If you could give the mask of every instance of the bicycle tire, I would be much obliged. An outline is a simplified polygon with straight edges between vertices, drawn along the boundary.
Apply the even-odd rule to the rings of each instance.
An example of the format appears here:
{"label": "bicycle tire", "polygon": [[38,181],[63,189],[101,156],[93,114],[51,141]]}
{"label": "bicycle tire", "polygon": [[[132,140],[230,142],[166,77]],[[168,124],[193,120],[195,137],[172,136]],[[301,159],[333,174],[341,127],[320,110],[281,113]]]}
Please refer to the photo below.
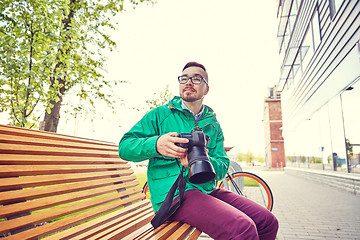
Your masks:
{"label": "bicycle tire", "polygon": [[142,193],[144,193],[144,195],[145,195],[143,199],[150,199],[150,193],[147,182],[146,181],[143,187]]}
{"label": "bicycle tire", "polygon": [[[271,190],[267,183],[261,178],[255,174],[247,172],[234,172],[226,177],[228,187],[224,187],[226,185],[223,180],[219,185],[220,188],[224,188],[243,196],[265,207],[270,211],[273,209],[274,201],[273,195]],[[256,186],[247,186],[246,179],[243,184],[245,178],[251,179],[257,182],[258,186],[258,189],[255,189]],[[242,182],[242,185],[239,186],[239,182]],[[236,184],[238,186],[232,186]],[[240,193],[239,191],[240,188]]]}

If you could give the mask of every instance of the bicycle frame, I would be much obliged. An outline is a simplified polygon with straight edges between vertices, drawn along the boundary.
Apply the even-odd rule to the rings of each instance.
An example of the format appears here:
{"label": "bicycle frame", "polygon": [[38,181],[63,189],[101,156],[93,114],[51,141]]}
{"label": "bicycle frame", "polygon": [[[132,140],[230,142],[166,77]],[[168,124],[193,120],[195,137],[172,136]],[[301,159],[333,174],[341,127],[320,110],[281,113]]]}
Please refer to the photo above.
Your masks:
{"label": "bicycle frame", "polygon": [[235,182],[231,176],[229,172],[227,172],[227,176],[230,180],[231,182],[238,194],[244,196],[244,195],[239,187]]}

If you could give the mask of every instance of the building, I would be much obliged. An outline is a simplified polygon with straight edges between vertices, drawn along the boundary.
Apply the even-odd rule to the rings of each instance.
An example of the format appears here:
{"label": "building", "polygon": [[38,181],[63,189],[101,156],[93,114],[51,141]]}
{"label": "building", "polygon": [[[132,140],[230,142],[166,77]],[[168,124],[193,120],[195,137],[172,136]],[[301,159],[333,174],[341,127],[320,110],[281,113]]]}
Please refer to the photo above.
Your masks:
{"label": "building", "polygon": [[305,161],[310,159],[314,162],[321,161],[323,168],[341,171],[354,172],[360,168],[359,164],[352,164],[352,156],[360,153],[360,14],[360,0],[277,0],[278,31],[277,36],[279,44],[280,66],[280,75],[276,90],[281,92],[281,102],[283,118],[283,134],[285,142],[285,152],[288,160]]}
{"label": "building", "polygon": [[276,86],[271,88],[270,87],[269,96],[265,98],[264,105],[264,119],[263,117],[265,132],[265,162],[267,167],[274,168],[280,168],[285,167],[285,163],[284,140],[282,134],[282,119],[281,104],[280,93],[276,91]]}

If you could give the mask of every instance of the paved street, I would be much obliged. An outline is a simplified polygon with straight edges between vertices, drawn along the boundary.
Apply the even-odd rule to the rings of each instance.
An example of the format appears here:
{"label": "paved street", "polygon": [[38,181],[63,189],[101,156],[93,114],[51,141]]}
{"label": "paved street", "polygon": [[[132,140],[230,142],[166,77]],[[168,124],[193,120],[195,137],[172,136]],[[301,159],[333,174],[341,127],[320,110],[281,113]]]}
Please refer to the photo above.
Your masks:
{"label": "paved street", "polygon": [[[282,171],[252,171],[250,169],[246,171],[254,172],[264,179],[269,185],[272,190],[275,200],[273,212],[278,219],[280,225],[277,240],[313,239],[340,239],[345,240],[352,239],[356,239],[360,240],[360,196],[356,196],[344,191],[288,174]],[[204,236],[200,239],[211,239]]]}

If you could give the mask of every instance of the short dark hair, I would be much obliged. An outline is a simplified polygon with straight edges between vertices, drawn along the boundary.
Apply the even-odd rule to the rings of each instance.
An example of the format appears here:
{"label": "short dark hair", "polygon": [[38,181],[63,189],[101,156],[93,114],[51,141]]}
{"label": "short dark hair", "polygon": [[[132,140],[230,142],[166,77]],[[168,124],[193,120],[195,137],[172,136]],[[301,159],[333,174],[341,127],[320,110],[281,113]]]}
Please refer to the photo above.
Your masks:
{"label": "short dark hair", "polygon": [[206,69],[202,64],[195,62],[188,62],[184,67],[182,71],[183,71],[188,68],[191,67],[198,67],[202,68],[206,73]]}

